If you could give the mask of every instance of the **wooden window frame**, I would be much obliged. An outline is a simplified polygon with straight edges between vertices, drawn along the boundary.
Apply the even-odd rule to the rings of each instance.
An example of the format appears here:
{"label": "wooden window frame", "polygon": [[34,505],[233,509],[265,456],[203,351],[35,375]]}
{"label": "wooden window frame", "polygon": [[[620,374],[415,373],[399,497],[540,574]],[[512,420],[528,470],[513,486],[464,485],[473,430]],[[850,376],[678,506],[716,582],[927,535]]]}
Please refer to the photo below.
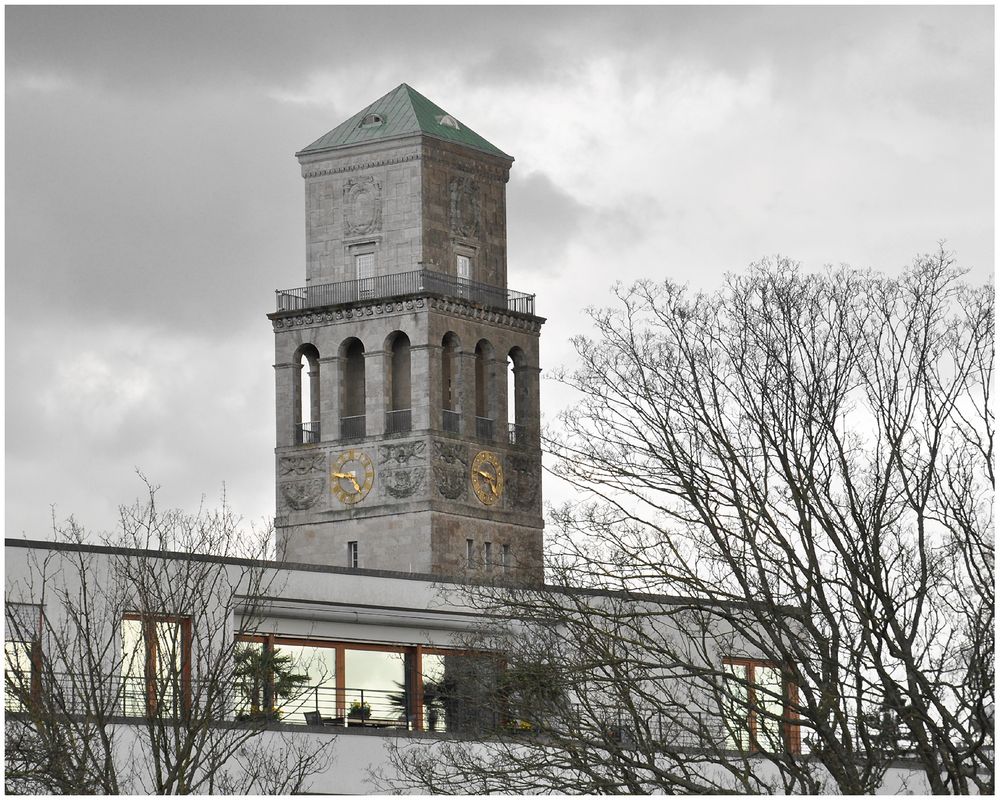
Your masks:
{"label": "wooden window frame", "polygon": [[[785,678],[787,671],[779,663],[765,659],[738,657],[725,657],[723,661],[724,666],[746,667],[747,705],[745,711],[749,725],[749,749],[751,753],[767,752],[758,744],[757,730],[759,710],[756,703],[755,688],[757,684],[755,670],[761,668],[776,670],[782,677],[782,686],[783,704],[782,717],[779,721],[780,738],[785,752],[796,754],[801,753],[801,736],[800,727],[796,721],[799,717],[796,707],[798,703],[798,695],[797,684]],[[727,675],[729,679],[736,677]]]}
{"label": "wooden window frame", "polygon": [[122,621],[136,621],[142,623],[142,638],[146,650],[143,668],[144,685],[146,697],[146,717],[158,717],[157,699],[158,695],[157,662],[157,654],[159,643],[156,631],[156,624],[176,624],[180,625],[181,641],[181,667],[180,682],[181,698],[180,711],[185,716],[190,714],[192,698],[191,684],[192,668],[192,621],[189,616],[135,612],[130,612],[122,615]]}

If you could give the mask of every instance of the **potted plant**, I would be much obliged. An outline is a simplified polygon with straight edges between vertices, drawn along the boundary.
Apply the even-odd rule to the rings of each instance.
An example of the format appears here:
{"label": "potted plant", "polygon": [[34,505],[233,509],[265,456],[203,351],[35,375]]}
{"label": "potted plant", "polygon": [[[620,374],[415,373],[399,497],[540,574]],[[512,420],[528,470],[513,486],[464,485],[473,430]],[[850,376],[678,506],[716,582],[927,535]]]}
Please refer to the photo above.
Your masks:
{"label": "potted plant", "polygon": [[367,702],[357,701],[352,701],[348,714],[348,717],[352,719],[365,720],[370,719],[372,712],[371,707]]}

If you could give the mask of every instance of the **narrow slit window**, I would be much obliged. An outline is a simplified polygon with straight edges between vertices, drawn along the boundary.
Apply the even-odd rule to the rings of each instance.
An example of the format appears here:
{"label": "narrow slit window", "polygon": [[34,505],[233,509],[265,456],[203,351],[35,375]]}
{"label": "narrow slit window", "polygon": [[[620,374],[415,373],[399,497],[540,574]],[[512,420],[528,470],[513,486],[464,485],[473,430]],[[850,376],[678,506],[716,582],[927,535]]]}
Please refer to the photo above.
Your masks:
{"label": "narrow slit window", "polygon": [[487,567],[491,567],[493,562],[492,561],[492,543],[488,541],[484,543],[484,565]]}
{"label": "narrow slit window", "polygon": [[358,541],[349,541],[347,545],[348,553],[348,566],[351,568],[358,568]]}
{"label": "narrow slit window", "polygon": [[472,539],[467,539],[467,567],[473,567],[474,565],[475,555],[474,540]]}

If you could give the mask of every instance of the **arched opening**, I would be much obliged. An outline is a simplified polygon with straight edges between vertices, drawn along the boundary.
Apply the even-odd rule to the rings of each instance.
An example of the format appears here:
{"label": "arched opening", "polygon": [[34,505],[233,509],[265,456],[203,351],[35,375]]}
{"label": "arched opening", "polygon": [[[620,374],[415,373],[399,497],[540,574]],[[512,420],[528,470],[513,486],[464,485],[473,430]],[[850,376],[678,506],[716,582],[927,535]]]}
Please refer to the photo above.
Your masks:
{"label": "arched opening", "polygon": [[365,404],[366,400],[365,377],[365,348],[358,338],[350,338],[343,343],[340,350],[341,375],[340,433],[342,439],[360,438],[365,436]]}
{"label": "arched opening", "polygon": [[527,421],[530,391],[527,378],[526,359],[523,351],[518,347],[514,347],[508,352],[507,361],[508,368],[507,375],[507,404],[508,440],[510,444],[522,446],[527,444]]}
{"label": "arched opening", "polygon": [[[295,359],[299,369],[293,370],[293,404],[294,440],[296,444],[312,444],[320,441],[319,352],[313,344],[304,344],[296,350]],[[303,380],[303,373],[307,376]]]}
{"label": "arched opening", "polygon": [[456,333],[449,332],[442,338],[441,361],[442,428],[446,431],[460,434],[459,387],[460,374],[459,361],[460,343]]}
{"label": "arched opening", "polygon": [[489,441],[494,441],[495,401],[495,376],[494,351],[492,346],[485,338],[477,343],[475,351],[475,398],[476,432],[477,437]]}
{"label": "arched opening", "polygon": [[405,333],[398,331],[391,334],[386,341],[386,349],[388,353],[386,397],[388,401],[385,430],[387,434],[406,432],[411,431],[411,373],[410,340]]}

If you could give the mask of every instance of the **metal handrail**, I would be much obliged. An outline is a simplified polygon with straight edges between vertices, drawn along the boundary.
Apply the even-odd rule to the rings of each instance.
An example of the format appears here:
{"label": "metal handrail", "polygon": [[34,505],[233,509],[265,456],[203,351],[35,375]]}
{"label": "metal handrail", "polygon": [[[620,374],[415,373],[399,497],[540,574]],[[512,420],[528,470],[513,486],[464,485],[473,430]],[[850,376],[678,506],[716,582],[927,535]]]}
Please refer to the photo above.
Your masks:
{"label": "metal handrail", "polygon": [[390,434],[410,432],[412,425],[412,420],[411,409],[401,409],[399,410],[387,411],[385,415],[385,433]]}
{"label": "metal handrail", "polygon": [[324,306],[346,304],[362,301],[423,294],[438,294],[466,299],[485,306],[534,315],[534,295],[478,282],[467,281],[447,274],[425,269],[411,271],[324,284],[316,284],[296,288],[276,290],[277,312],[294,311]]}
{"label": "metal handrail", "polygon": [[364,438],[366,435],[366,415],[340,417],[340,438],[344,440]]}
{"label": "metal handrail", "polygon": [[296,444],[312,444],[320,442],[320,424],[317,420],[310,422],[306,422],[296,425]]}
{"label": "metal handrail", "polygon": [[444,431],[457,434],[460,433],[460,428],[461,416],[460,412],[448,409],[442,409],[442,427]]}
{"label": "metal handrail", "polygon": [[488,441],[494,441],[494,419],[475,416],[476,432],[477,439]]}

